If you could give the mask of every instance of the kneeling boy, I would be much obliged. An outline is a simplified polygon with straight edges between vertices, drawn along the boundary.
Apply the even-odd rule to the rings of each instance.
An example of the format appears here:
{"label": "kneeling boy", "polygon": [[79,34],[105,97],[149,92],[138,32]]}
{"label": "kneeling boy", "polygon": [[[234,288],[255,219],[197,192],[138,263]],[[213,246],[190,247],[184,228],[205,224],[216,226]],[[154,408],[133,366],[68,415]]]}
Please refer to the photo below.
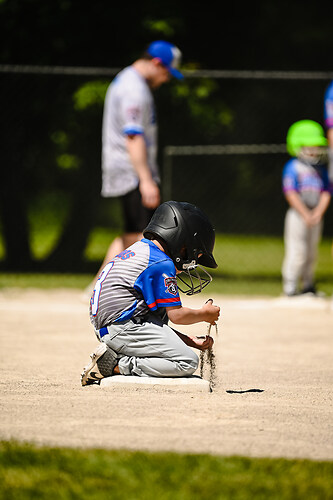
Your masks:
{"label": "kneeling boy", "polygon": [[[179,290],[190,295],[199,292],[211,282],[212,278],[201,266],[216,268],[217,264],[212,254],[215,241],[215,232],[208,218],[199,208],[189,203],[170,201],[164,203],[157,208],[150,222],[144,231],[144,238],[118,255],[105,266],[96,284],[90,303],[90,317],[100,344],[91,355],[91,361],[81,375],[82,386],[90,384],[115,374],[157,377],[182,377],[191,375],[196,371],[199,361],[198,356],[191,348],[206,350],[212,346],[214,340],[209,335],[203,338],[191,337],[175,330],[168,325],[168,320],[175,324],[186,325],[203,322],[216,325],[221,309],[210,300],[198,309],[183,307],[179,295]],[[177,275],[181,283],[177,285]],[[179,273],[185,273],[184,279]]]}

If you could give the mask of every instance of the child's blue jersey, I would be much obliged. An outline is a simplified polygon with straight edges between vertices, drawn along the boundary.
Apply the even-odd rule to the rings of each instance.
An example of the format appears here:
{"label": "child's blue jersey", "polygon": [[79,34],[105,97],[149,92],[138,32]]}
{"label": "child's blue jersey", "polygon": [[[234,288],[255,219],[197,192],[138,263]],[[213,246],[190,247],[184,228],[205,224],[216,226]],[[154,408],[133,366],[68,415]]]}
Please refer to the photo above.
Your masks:
{"label": "child's blue jersey", "polygon": [[105,266],[96,284],[90,303],[90,319],[95,329],[99,329],[105,326],[133,318],[145,317],[151,311],[155,311],[159,308],[181,305],[176,277],[176,269],[172,260],[151,241],[144,238],[121,253]]}
{"label": "child's blue jersey", "polygon": [[330,191],[330,188],[327,169],[324,165],[312,166],[296,158],[289,159],[283,168],[282,181],[283,189],[284,193],[291,191],[297,191],[305,205],[310,208],[314,208],[318,204],[320,196],[323,191]]}
{"label": "child's blue jersey", "polygon": [[324,116],[325,124],[327,128],[332,128],[333,126],[333,79],[328,86],[325,92],[324,99]]}

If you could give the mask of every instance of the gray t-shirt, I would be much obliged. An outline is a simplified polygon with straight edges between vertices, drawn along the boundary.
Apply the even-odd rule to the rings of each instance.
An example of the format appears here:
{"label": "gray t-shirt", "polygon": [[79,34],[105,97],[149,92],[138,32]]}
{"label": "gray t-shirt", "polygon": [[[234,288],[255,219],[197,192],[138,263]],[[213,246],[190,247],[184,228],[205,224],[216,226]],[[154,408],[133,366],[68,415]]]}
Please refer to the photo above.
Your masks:
{"label": "gray t-shirt", "polygon": [[146,81],[136,70],[132,65],[121,71],[111,83],[106,93],[103,117],[102,140],[102,197],[109,197],[121,196],[135,189],[139,183],[138,177],[131,163],[126,146],[126,135],[133,134],[143,134],[147,149],[147,160],[154,180],[158,183],[160,182],[156,159],[157,155],[157,127],[153,95]]}

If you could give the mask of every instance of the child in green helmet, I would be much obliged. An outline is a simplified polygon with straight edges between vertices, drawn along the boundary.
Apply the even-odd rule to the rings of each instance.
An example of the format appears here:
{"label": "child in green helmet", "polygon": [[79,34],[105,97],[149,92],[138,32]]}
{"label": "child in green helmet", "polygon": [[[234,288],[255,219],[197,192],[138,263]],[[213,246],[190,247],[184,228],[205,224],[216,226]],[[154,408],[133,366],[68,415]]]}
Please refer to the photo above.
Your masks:
{"label": "child in green helmet", "polygon": [[283,191],[289,206],[286,214],[284,231],[285,253],[282,267],[283,291],[286,296],[293,296],[306,293],[314,295],[318,295],[314,280],[314,270],[317,257],[317,251],[323,228],[323,217],[330,203],[332,190],[328,177],[327,166],[327,140],[323,129],[320,124],[311,120],[302,120],[293,124],[289,129],[287,135],[287,150],[292,157],[284,167],[282,177]]}

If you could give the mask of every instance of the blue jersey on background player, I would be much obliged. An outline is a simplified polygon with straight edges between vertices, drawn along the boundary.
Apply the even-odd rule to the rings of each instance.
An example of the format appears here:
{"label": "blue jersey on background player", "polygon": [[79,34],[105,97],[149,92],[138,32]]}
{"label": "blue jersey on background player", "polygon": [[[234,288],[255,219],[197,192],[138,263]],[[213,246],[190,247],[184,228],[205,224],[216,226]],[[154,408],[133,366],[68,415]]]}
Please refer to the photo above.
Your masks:
{"label": "blue jersey on background player", "polygon": [[324,117],[325,125],[328,129],[333,128],[333,80],[332,80],[326,89],[324,96]]}
{"label": "blue jersey on background player", "polygon": [[324,96],[324,120],[327,132],[327,136],[329,149],[329,162],[328,169],[330,181],[333,183],[333,79],[326,89]]}

